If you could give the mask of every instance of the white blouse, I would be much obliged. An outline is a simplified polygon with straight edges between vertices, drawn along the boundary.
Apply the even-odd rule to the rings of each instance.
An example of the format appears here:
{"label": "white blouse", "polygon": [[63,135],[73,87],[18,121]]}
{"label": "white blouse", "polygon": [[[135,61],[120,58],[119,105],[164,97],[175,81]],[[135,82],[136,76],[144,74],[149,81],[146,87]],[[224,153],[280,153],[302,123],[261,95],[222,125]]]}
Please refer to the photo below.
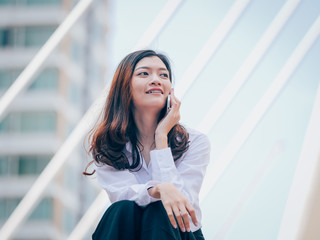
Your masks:
{"label": "white blouse", "polygon": [[[162,182],[169,182],[175,185],[180,192],[185,195],[195,209],[198,222],[198,226],[195,226],[190,219],[191,231],[193,232],[197,230],[201,227],[201,211],[199,205],[199,194],[206,169],[210,159],[210,143],[207,136],[195,130],[187,128],[190,143],[189,148],[178,160],[174,161],[170,148],[158,150],[152,150],[150,153],[150,162],[147,166],[141,154],[142,166],[139,171],[117,170],[109,165],[96,163],[95,167],[98,182],[103,189],[105,189],[112,203],[121,200],[129,200],[134,201],[140,206],[144,206],[152,202],[160,200],[150,196],[147,189],[153,187]],[[131,143],[127,143],[124,151],[130,163],[132,161],[131,152]]]}

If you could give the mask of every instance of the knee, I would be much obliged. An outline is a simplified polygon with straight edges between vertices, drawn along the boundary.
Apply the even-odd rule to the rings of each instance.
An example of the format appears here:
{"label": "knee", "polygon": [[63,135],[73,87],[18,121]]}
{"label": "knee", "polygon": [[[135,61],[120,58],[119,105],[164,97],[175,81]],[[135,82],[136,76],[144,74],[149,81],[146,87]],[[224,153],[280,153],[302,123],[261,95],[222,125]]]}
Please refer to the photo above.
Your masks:
{"label": "knee", "polygon": [[165,217],[167,218],[167,214],[165,209],[161,201],[155,201],[157,202],[150,203],[146,208],[144,212],[144,214],[148,216],[148,215],[152,216]]}
{"label": "knee", "polygon": [[161,201],[155,201],[157,202],[153,202],[148,205],[147,204],[146,210],[151,211],[157,211],[157,212],[161,211],[165,211],[164,207]]}
{"label": "knee", "polygon": [[135,202],[127,200],[123,200],[116,202],[111,205],[108,209],[111,212],[116,212],[118,216],[119,215],[127,215],[129,213],[134,211],[138,206]]}

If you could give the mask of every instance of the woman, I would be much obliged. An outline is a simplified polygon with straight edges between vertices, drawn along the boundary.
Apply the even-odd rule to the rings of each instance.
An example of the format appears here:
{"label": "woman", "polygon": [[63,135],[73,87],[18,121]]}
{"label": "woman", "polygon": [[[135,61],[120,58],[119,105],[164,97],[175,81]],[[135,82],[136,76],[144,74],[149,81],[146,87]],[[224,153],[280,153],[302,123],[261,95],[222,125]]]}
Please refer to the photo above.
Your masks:
{"label": "woman", "polygon": [[[172,75],[168,58],[151,50],[143,50],[131,53],[123,59],[116,70],[106,103],[102,121],[94,128],[90,140],[92,154],[94,159],[98,182],[107,192],[110,199],[113,204],[109,207],[100,221],[93,235],[93,239],[144,239],[148,240],[159,239],[204,239],[201,230],[201,215],[198,196],[207,165],[209,161],[210,144],[206,136],[194,130],[186,129],[178,123],[180,116],[179,110],[181,102],[174,96],[174,91],[171,87]],[[167,111],[167,99],[170,93],[170,107]]]}

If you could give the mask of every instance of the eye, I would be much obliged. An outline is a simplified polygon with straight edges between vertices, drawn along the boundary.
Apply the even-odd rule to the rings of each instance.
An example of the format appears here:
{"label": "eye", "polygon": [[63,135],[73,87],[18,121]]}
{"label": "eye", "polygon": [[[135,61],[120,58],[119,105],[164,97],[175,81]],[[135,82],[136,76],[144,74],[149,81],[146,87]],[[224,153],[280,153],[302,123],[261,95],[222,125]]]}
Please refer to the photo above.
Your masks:
{"label": "eye", "polygon": [[140,76],[147,76],[149,74],[146,72],[141,72],[137,74]]}
{"label": "eye", "polygon": [[160,76],[167,78],[169,77],[167,73],[161,73]]}

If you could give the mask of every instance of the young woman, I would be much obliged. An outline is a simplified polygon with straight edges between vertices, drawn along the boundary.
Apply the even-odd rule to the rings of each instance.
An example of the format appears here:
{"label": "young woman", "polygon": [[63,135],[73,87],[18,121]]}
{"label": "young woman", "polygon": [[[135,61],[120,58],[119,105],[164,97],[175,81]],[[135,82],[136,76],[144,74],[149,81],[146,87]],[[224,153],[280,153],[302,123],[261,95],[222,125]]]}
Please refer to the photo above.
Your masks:
{"label": "young woman", "polygon": [[[201,212],[199,206],[199,192],[209,160],[210,145],[207,136],[194,130],[185,128],[179,124],[180,116],[179,110],[181,102],[174,96],[174,91],[171,87],[172,75],[168,58],[151,50],[143,50],[131,53],[122,60],[117,69],[107,98],[102,121],[93,129],[90,141],[91,146],[90,150],[94,158],[95,168],[98,182],[107,193],[113,204],[109,207],[100,221],[93,235],[93,239],[127,240],[134,239],[154,240],[159,239],[204,239],[201,230]],[[169,95],[171,108],[167,109],[167,99]]]}

